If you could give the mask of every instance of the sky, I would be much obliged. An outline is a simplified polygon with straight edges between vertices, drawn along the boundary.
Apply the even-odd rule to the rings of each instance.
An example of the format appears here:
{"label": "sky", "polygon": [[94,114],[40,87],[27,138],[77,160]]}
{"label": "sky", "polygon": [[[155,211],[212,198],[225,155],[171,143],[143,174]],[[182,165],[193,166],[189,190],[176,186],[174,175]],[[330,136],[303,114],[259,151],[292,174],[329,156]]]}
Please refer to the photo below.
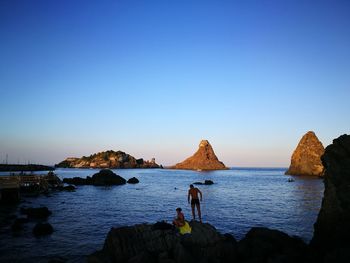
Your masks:
{"label": "sky", "polygon": [[157,163],[172,165],[190,156],[197,150],[200,140],[207,139],[212,145],[219,159],[229,166],[268,167],[288,167],[292,153],[304,133],[312,129],[326,147],[333,139],[350,131],[350,1],[310,1],[306,0],[262,1],[42,1],[0,0],[0,162],[20,163],[55,164],[70,156],[79,157],[106,150],[122,150],[138,158],[150,159],[155,156]]}

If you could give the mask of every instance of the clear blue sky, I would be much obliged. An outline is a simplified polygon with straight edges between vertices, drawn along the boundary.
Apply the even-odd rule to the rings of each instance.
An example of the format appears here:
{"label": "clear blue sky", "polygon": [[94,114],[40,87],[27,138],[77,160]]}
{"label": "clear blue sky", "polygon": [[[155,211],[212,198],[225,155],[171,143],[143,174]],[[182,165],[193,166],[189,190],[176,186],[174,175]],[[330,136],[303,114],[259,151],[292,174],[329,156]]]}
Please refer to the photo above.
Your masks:
{"label": "clear blue sky", "polygon": [[326,147],[332,139],[350,131],[350,1],[202,1],[25,1],[1,0],[0,5],[0,85],[1,97],[0,162],[8,155],[10,162],[33,162],[51,164],[56,163],[69,156],[81,156],[108,149],[123,150],[139,158],[149,159],[155,157],[158,162],[167,165],[181,161],[196,150],[201,139],[209,139],[221,161],[230,166],[288,166],[292,152],[302,135],[309,130],[314,130]]}

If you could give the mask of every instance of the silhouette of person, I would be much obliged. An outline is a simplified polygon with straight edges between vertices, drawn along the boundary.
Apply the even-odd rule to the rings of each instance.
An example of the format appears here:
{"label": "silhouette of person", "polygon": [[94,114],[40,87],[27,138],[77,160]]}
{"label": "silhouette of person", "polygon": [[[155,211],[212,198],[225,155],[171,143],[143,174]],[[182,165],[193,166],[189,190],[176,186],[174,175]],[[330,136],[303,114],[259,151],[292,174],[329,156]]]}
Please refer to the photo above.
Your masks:
{"label": "silhouette of person", "polygon": [[[200,201],[202,201],[202,193],[199,189],[195,187],[191,184],[188,193],[188,203],[190,203],[190,196],[191,198],[191,204],[193,220],[195,220],[195,206],[197,209],[198,215],[200,222],[202,222],[200,205]],[[200,199],[199,201],[198,195],[199,193]]]}

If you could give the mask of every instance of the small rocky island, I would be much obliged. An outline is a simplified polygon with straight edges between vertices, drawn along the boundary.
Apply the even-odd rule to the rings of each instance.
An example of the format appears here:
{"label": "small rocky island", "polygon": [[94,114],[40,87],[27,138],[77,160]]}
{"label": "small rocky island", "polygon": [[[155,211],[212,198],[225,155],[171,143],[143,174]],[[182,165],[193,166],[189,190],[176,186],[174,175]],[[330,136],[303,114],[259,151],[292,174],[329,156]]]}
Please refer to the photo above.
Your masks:
{"label": "small rocky island", "polygon": [[156,163],[154,158],[150,161],[146,161],[142,158],[138,159],[126,153],[121,151],[116,151],[111,150],[107,151],[96,153],[89,156],[88,157],[84,156],[80,158],[72,157],[68,158],[61,162],[55,165],[55,167],[66,168],[110,168],[114,169],[129,168],[161,168],[161,166]]}
{"label": "small rocky island", "polygon": [[170,167],[172,169],[176,169],[197,170],[221,170],[228,169],[224,164],[223,162],[219,161],[212,147],[208,141],[209,140],[202,140],[199,145],[199,148],[195,154],[182,162]]}
{"label": "small rocky island", "polygon": [[324,148],[322,144],[317,137],[313,131],[308,131],[302,138],[293,153],[291,159],[291,163],[289,168],[285,174],[288,175],[301,175],[322,176],[323,174],[324,168],[321,161],[321,157],[324,153]]}

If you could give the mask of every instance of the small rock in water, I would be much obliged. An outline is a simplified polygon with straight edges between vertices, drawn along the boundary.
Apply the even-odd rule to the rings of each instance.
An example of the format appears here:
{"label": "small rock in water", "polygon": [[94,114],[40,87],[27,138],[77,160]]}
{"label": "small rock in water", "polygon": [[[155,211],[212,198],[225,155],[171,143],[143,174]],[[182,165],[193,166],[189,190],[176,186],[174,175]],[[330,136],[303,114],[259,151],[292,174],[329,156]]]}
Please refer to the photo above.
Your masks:
{"label": "small rock in water", "polygon": [[128,179],[127,183],[131,184],[135,184],[139,183],[139,180],[135,177],[131,177],[133,178]]}
{"label": "small rock in water", "polygon": [[27,215],[28,218],[43,219],[47,218],[48,216],[52,214],[52,212],[46,207],[40,207],[38,208],[21,208],[21,213]]}
{"label": "small rock in water", "polygon": [[204,182],[205,185],[211,185],[215,183],[211,180],[205,180],[205,184]]}
{"label": "small rock in water", "polygon": [[49,235],[53,233],[53,227],[48,223],[37,223],[33,229],[33,234],[38,237],[38,236]]}

